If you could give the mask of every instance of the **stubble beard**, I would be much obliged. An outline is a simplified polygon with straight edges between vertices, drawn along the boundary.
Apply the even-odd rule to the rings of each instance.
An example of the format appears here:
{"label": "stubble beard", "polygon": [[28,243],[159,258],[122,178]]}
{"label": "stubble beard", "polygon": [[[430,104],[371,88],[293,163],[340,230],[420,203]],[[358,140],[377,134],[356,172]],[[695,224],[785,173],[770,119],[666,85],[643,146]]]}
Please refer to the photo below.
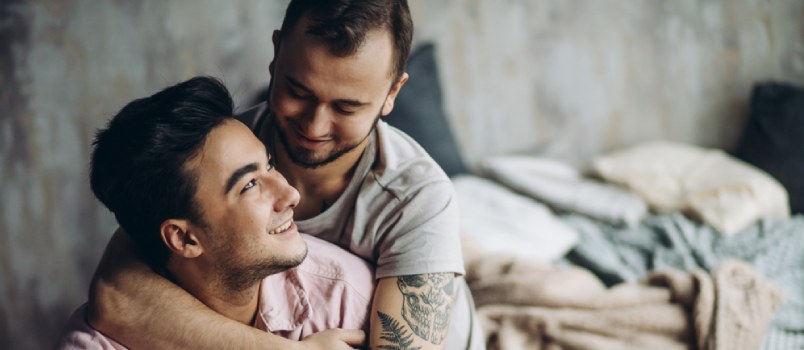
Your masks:
{"label": "stubble beard", "polygon": [[[217,250],[221,252],[222,258],[216,261],[214,267],[218,276],[218,283],[227,290],[236,292],[245,290],[253,286],[261,281],[268,276],[280,272],[293,268],[301,264],[307,256],[308,251],[305,242],[305,248],[303,253],[293,255],[273,256],[262,258],[244,258],[242,254],[238,254],[238,249],[250,249],[236,246],[226,239],[226,234],[216,233],[216,240],[219,240],[219,246]],[[245,255],[259,255],[255,253]]]}
{"label": "stubble beard", "polygon": [[[324,157],[317,157],[313,152],[298,146],[291,146],[287,136],[287,132],[281,127],[278,122],[275,125],[280,141],[288,156],[293,163],[308,169],[313,169],[321,167],[331,163],[358,147],[361,144],[370,136],[376,127],[381,115],[378,114],[373,123],[368,133],[358,141],[354,143],[341,146],[332,151]],[[338,142],[337,138],[333,141]]]}
{"label": "stubble beard", "polygon": [[[274,257],[262,261],[249,263],[229,261],[225,266],[221,266],[221,284],[229,290],[236,291],[242,291],[258,283],[268,276],[293,268],[301,264],[306,257],[307,251],[303,254],[295,256],[278,258]],[[230,261],[235,259],[226,259]]]}

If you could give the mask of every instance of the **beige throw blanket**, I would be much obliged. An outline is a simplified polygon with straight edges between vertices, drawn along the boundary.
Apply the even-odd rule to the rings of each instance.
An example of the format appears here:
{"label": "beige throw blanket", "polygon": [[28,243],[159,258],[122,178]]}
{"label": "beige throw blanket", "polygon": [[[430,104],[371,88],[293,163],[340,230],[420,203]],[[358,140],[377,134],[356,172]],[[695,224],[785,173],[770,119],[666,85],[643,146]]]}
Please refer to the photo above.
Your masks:
{"label": "beige throw blanket", "polygon": [[589,271],[572,267],[560,267],[508,257],[483,255],[468,245],[465,249],[467,272],[466,277],[473,294],[489,349],[681,349],[722,350],[757,349],[761,344],[767,325],[783,299],[779,290],[747,264],[736,260],[723,261],[711,274],[699,270],[688,272],[673,271],[657,272],[649,276],[644,283],[622,284],[608,289]]}

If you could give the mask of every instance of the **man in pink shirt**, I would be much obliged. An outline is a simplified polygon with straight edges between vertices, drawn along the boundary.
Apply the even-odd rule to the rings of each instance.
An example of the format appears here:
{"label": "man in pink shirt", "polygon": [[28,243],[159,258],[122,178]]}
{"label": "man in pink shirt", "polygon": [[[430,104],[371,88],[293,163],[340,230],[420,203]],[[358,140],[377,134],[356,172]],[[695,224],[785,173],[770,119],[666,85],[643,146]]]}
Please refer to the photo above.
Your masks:
{"label": "man in pink shirt", "polygon": [[[276,171],[265,147],[244,124],[234,119],[232,99],[224,86],[214,78],[198,77],[163,90],[153,96],[133,101],[124,107],[96,137],[91,162],[91,187],[97,198],[112,211],[143,259],[156,271],[176,283],[215,311],[229,318],[289,339],[282,348],[293,348],[296,340],[325,344],[339,338],[343,345],[363,345],[374,285],[372,268],[363,260],[330,243],[308,236],[300,235],[293,220],[293,210],[299,200],[299,193]],[[124,347],[91,327],[86,321],[86,309],[84,305],[73,314],[58,349],[119,349]],[[101,312],[138,312],[122,309]],[[173,327],[169,324],[156,324],[152,327]]]}

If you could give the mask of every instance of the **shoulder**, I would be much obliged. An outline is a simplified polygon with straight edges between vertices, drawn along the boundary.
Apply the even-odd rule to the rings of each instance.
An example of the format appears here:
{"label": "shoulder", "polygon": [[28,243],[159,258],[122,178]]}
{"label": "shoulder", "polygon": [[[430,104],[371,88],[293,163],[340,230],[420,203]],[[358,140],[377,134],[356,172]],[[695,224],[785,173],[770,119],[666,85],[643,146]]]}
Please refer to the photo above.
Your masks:
{"label": "shoulder", "polygon": [[424,149],[412,138],[400,130],[380,120],[377,127],[378,143],[378,159],[372,170],[372,175],[375,181],[385,190],[389,192],[399,199],[403,199],[422,192],[435,194],[439,196],[448,195],[450,199],[454,194],[454,190],[447,175]]}
{"label": "shoulder", "polygon": [[308,249],[307,258],[298,266],[297,271],[305,277],[310,279],[314,279],[315,285],[325,286],[342,285],[366,300],[370,300],[374,287],[374,269],[371,264],[357,256],[329,242],[302,233],[303,238],[307,244]]}
{"label": "shoulder", "polygon": [[86,303],[75,311],[69,319],[67,327],[55,349],[62,350],[118,350],[126,348],[90,326],[86,321]]}
{"label": "shoulder", "polygon": [[294,339],[302,339],[316,330],[335,328],[361,329],[366,323],[374,288],[374,276],[373,269],[367,262],[332,244],[305,234],[301,234],[308,247],[307,256],[301,264],[294,268],[268,276],[263,280],[261,287],[260,314],[256,326],[271,332],[284,332]]}

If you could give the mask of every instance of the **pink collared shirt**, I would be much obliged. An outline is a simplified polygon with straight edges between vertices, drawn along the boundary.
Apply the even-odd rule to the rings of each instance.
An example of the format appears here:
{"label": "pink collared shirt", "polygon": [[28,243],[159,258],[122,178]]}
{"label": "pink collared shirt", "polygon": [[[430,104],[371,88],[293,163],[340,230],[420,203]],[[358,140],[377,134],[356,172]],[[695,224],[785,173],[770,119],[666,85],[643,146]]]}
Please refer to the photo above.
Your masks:
{"label": "pink collared shirt", "polygon": [[[289,339],[300,340],[314,333],[330,328],[367,329],[372,296],[374,288],[374,278],[373,267],[362,259],[328,242],[303,234],[308,247],[308,257],[295,268],[266,277],[261,283],[258,312],[253,326]],[[82,349],[125,349],[127,348],[91,327],[86,321],[86,305],[82,305],[71,317],[64,334],[56,348],[73,350]]]}

